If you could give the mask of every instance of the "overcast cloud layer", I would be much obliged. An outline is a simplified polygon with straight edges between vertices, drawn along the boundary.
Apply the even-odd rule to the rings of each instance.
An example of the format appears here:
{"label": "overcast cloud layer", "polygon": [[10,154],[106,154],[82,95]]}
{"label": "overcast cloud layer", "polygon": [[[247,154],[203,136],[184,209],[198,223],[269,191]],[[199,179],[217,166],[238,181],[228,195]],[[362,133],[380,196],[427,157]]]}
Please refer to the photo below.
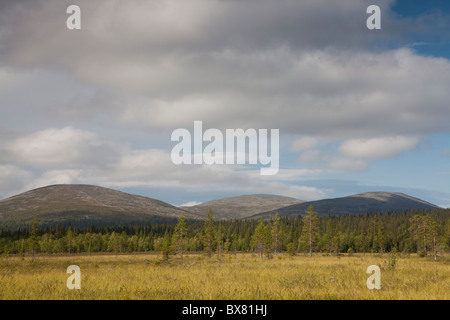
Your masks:
{"label": "overcast cloud layer", "polygon": [[[430,33],[430,21],[448,26],[448,19],[427,16],[416,19],[400,19],[389,9],[393,1],[375,1],[382,9],[382,30],[370,31],[365,27],[366,9],[374,1],[352,0],[254,0],[74,1],[82,10],[82,31],[69,31],[66,27],[66,2],[48,1],[0,1],[0,160],[0,198],[31,188],[56,183],[88,183],[119,188],[147,187],[190,192],[238,190],[243,193],[276,193],[307,200],[322,198],[329,194],[327,189],[301,184],[304,179],[323,178],[330,174],[365,171],[375,160],[392,158],[417,149],[432,134],[449,134],[450,64],[449,59],[418,55],[409,41],[415,32]],[[260,177],[258,167],[250,170],[235,166],[175,166],[170,161],[170,133],[178,127],[191,128],[194,120],[202,120],[207,128],[280,128],[282,151],[281,158],[295,159],[295,165],[286,166],[274,177]]]}

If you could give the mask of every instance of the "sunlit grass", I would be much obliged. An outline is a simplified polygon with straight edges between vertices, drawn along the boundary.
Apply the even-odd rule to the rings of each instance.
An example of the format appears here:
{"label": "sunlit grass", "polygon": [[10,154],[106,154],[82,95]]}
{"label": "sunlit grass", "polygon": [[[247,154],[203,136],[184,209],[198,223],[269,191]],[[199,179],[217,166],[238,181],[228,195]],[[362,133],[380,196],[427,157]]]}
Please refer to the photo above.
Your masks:
{"label": "sunlit grass", "polygon": [[[185,256],[183,263],[176,256],[167,264],[161,262],[158,254],[99,255],[51,256],[38,256],[33,263],[29,257],[9,257],[7,263],[4,257],[0,262],[0,299],[166,299],[173,300],[192,299],[196,300],[223,299],[275,299],[279,300],[332,299],[450,299],[450,262],[446,260],[433,261],[432,259],[415,257],[402,257],[397,259],[394,268],[389,268],[387,256],[359,255],[341,257],[316,255],[312,257],[302,256],[289,257],[283,254],[268,260],[260,260],[256,255],[239,253],[235,255],[224,255],[221,261],[198,254]],[[365,282],[369,276],[366,272],[368,265],[379,265],[381,269],[381,290],[368,290]],[[66,273],[67,266],[77,264],[81,269],[81,290],[69,290],[66,286],[67,279],[70,275]]]}

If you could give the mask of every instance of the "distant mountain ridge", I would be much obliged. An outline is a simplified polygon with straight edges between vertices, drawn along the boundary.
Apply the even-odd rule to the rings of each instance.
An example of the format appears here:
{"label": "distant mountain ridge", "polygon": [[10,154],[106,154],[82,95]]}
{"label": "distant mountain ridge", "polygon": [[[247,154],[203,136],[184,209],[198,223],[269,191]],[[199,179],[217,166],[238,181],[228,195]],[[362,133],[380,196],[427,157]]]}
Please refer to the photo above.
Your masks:
{"label": "distant mountain ridge", "polygon": [[181,207],[184,209],[202,216],[206,217],[210,208],[213,212],[213,218],[216,220],[241,219],[257,214],[261,212],[279,209],[289,205],[303,203],[304,201],[293,198],[283,196],[267,194],[253,194],[249,195],[242,195],[214,200],[190,207]]}
{"label": "distant mountain ridge", "polygon": [[304,215],[307,207],[311,204],[320,216],[336,216],[348,214],[362,214],[393,211],[405,211],[413,209],[431,209],[440,207],[427,202],[401,193],[383,192],[368,192],[340,198],[319,200],[306,202],[293,198],[276,195],[264,194],[243,195],[214,200],[190,207],[177,207],[156,199],[131,194],[98,186],[73,184],[74,185],[53,185],[32,190],[0,201],[0,229],[15,229],[30,226],[34,211],[36,210],[43,225],[56,224],[65,225],[69,224],[87,227],[91,224],[105,226],[130,225],[169,223],[176,222],[181,215],[190,220],[203,220],[211,208],[215,220],[270,218],[278,212],[280,216],[293,217]]}
{"label": "distant mountain ridge", "polygon": [[277,211],[280,216],[290,217],[304,215],[308,206],[312,205],[319,216],[336,216],[352,214],[383,213],[397,211],[403,211],[415,209],[431,209],[440,207],[420,199],[409,196],[402,193],[386,192],[367,192],[344,197],[312,201],[296,204],[275,210],[268,211],[257,214],[250,218],[266,217],[267,218],[273,216]]}
{"label": "distant mountain ridge", "polygon": [[36,209],[42,224],[65,224],[69,222],[77,224],[93,223],[106,225],[146,223],[163,219],[178,219],[182,214],[188,219],[202,219],[202,217],[156,199],[130,194],[98,186],[88,185],[70,184],[72,185],[53,185],[32,190],[0,201],[0,226],[29,224]]}

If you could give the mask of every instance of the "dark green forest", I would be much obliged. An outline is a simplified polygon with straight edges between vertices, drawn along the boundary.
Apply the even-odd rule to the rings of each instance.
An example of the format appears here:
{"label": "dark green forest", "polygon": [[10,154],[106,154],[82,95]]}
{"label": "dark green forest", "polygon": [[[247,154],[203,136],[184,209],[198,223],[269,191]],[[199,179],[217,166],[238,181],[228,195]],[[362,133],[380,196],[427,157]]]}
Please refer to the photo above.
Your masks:
{"label": "dark green forest", "polygon": [[19,254],[25,256],[40,253],[54,254],[89,253],[108,252],[112,253],[157,252],[167,258],[172,254],[183,254],[189,252],[204,252],[210,256],[225,253],[248,252],[258,252],[261,258],[268,257],[284,252],[294,255],[300,253],[325,253],[329,254],[352,253],[378,253],[391,252],[418,253],[423,256],[430,255],[439,256],[450,249],[450,209],[414,210],[409,211],[332,217],[319,217],[311,206],[304,217],[291,218],[275,217],[268,221],[252,220],[214,221],[211,209],[205,221],[185,221],[183,217],[172,223],[165,223],[129,226],[96,226],[92,224],[88,227],[54,226],[40,226],[38,214],[28,228],[13,231],[1,230],[0,237],[0,251],[2,255]]}

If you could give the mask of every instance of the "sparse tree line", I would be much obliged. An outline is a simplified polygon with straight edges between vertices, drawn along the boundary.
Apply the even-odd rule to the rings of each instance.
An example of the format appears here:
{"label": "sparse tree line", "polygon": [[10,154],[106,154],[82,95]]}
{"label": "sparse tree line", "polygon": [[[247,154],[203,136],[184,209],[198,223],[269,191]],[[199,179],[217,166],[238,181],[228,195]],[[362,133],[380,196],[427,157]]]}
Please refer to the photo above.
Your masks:
{"label": "sparse tree line", "polygon": [[0,234],[0,252],[4,257],[13,254],[28,255],[34,257],[35,253],[63,254],[108,252],[112,253],[159,252],[165,261],[175,253],[183,260],[183,255],[189,252],[205,252],[206,256],[221,258],[224,253],[254,252],[261,258],[275,256],[284,251],[291,255],[298,253],[310,254],[317,252],[332,254],[360,252],[373,253],[396,252],[418,253],[422,256],[433,255],[435,258],[450,249],[450,209],[418,210],[378,214],[348,215],[337,217],[319,217],[311,205],[303,217],[289,218],[281,218],[277,215],[269,221],[255,220],[214,221],[211,209],[204,222],[186,222],[182,216],[176,224],[163,224],[139,226],[96,227],[91,225],[89,228],[67,227],[60,226],[39,228],[39,219],[36,214],[29,229],[12,231],[2,230]]}

